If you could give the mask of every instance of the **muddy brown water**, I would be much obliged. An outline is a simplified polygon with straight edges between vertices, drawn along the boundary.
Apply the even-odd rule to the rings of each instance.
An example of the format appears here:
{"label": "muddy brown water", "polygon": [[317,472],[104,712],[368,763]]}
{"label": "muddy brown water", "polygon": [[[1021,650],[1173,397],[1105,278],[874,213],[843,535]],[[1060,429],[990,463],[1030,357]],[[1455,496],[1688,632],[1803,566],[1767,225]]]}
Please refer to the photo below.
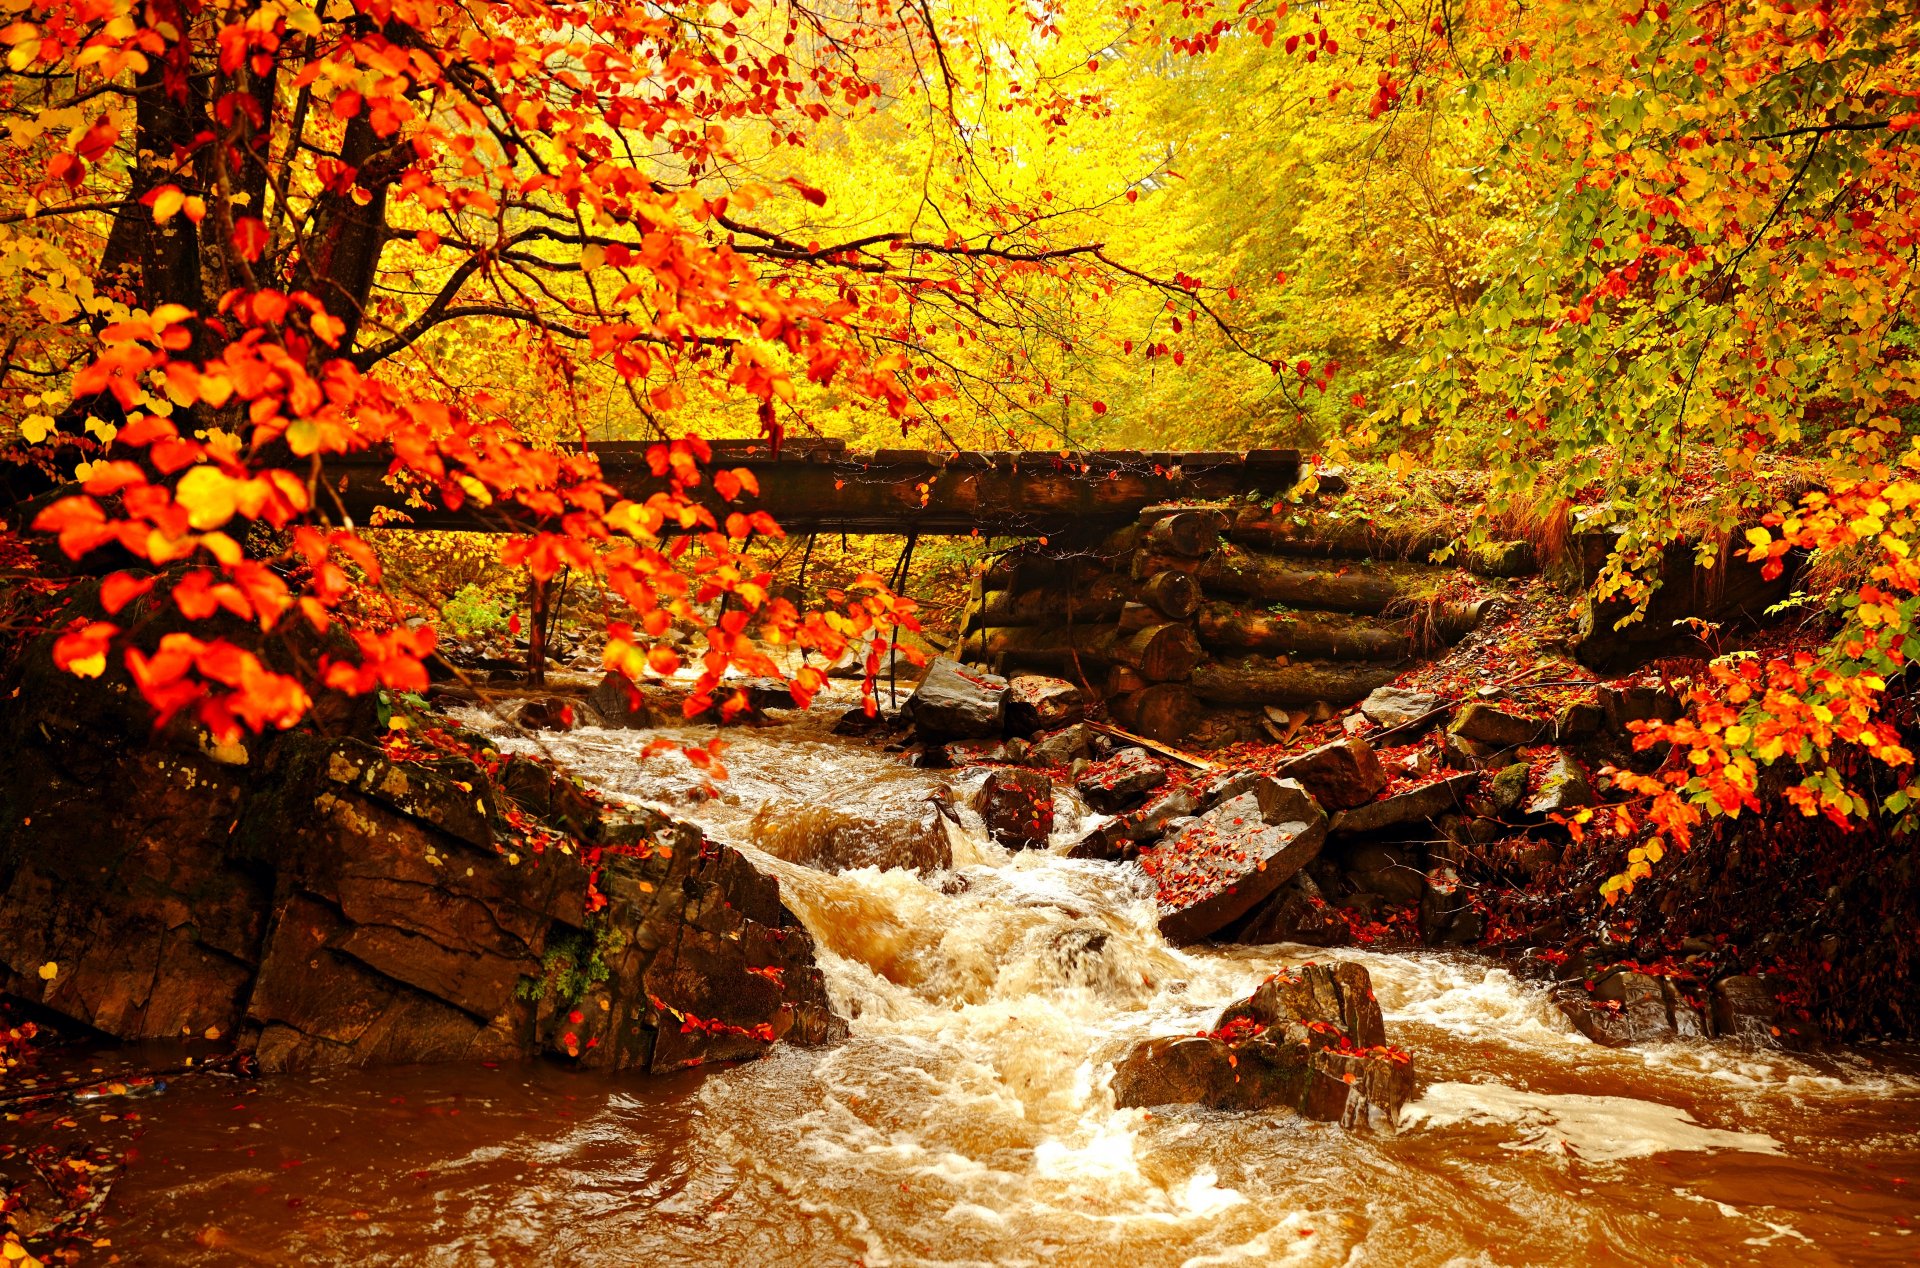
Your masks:
{"label": "muddy brown water", "polygon": [[[998,849],[972,823],[940,829],[927,799],[954,773],[917,771],[805,719],[763,732],[734,732],[718,797],[694,799],[704,780],[677,755],[637,761],[642,736],[586,729],[544,743],[611,794],[661,805],[762,856],[818,942],[835,1001],[854,1021],[851,1041],[827,1051],[780,1049],[759,1063],[665,1079],[576,1075],[550,1065],[421,1068],[256,1081],[183,1078],[112,1125],[134,1149],[101,1227],[125,1262],[213,1264],[630,1265],[1307,1265],[1872,1264],[1920,1261],[1920,1062],[1909,1049],[1802,1057],[1699,1042],[1613,1052],[1579,1037],[1535,985],[1462,954],[1172,948],[1156,935],[1149,896],[1130,869]],[[1414,1053],[1420,1091],[1396,1133],[1357,1134],[1276,1114],[1115,1110],[1105,1082],[1112,1062],[1140,1037],[1196,1030],[1279,965],[1333,954],[1369,968],[1394,1041]],[[832,850],[925,850],[930,830],[946,833],[954,868],[939,876],[869,866],[834,874],[786,860]],[[1056,849],[1074,838],[1086,812],[1063,797]]]}

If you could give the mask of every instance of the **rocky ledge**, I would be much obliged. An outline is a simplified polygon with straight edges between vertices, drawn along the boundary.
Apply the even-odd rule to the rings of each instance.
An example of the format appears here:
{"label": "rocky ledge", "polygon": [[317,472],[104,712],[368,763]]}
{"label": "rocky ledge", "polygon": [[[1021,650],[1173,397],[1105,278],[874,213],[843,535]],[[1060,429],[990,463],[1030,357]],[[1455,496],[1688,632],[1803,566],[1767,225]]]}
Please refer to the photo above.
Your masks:
{"label": "rocky ledge", "polygon": [[0,780],[0,992],[110,1038],[209,1037],[230,1039],[271,1071],[459,1059],[515,1059],[546,1053],[587,1067],[658,1072],[761,1055],[775,1041],[827,1042],[846,1033],[826,996],[810,937],[781,902],[778,881],[692,827],[648,810],[603,805],[545,763],[502,755],[477,737],[435,733],[374,745],[372,725],[323,710],[348,735],[293,732],[243,744],[220,744],[183,722],[156,733],[126,683],[60,675],[39,647],[16,664],[0,701],[0,726],[20,740]]}

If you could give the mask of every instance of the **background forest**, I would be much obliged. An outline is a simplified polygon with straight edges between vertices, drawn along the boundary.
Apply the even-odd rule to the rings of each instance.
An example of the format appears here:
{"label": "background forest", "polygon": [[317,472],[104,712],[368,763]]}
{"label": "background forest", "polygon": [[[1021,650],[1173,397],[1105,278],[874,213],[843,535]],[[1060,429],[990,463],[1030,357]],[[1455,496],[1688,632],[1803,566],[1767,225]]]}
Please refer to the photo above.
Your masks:
{"label": "background forest", "polygon": [[[95,619],[72,618],[55,659],[84,677],[123,664],[163,717],[190,710],[217,731],[294,725],[315,690],[418,686],[435,636],[400,619],[470,590],[458,542],[375,555],[324,477],[329,455],[375,449],[420,497],[510,512],[520,526],[485,579],[577,571],[618,600],[605,663],[631,673],[677,666],[665,627],[722,595],[733,611],[701,657],[707,678],[766,664],[751,635],[827,649],[911,615],[874,576],[836,613],[804,613],[771,595],[764,516],[717,520],[676,494],[639,504],[611,499],[580,439],[659,439],[657,470],[692,488],[707,437],[829,435],[859,446],[1154,449],[1299,445],[1335,462],[1376,461],[1413,496],[1430,468],[1486,473],[1475,519],[1541,535],[1611,529],[1615,551],[1592,597],[1647,595],[1649,562],[1669,543],[1773,561],[1809,550],[1822,650],[1728,664],[1680,732],[1691,759],[1647,786],[1653,822],[1682,839],[1700,815],[1756,807],[1757,770],[1787,756],[1805,768],[1797,804],[1841,820],[1906,810],[1912,759],[1882,709],[1920,603],[1912,556],[1912,333],[1920,32],[1906,6],[1881,0],[1248,4],[605,5],[24,0],[5,29],[6,201],[0,217],[0,391],[22,517],[108,577]],[[284,671],[222,637],[145,634],[117,617],[168,569],[179,614],[350,629],[355,649]],[[1836,744],[1873,755],[1872,793],[1829,761]]]}

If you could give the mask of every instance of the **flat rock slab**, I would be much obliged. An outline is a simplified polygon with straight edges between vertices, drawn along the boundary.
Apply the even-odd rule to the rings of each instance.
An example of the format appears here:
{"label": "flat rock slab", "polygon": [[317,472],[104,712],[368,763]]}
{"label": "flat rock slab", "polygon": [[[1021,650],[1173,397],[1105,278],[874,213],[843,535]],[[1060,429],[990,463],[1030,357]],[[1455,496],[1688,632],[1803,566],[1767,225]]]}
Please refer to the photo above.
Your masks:
{"label": "flat rock slab", "polygon": [[1075,788],[1090,807],[1103,813],[1116,813],[1137,802],[1148,793],[1164,784],[1168,777],[1166,768],[1147,754],[1145,750],[1136,747],[1122,750],[1088,768],[1076,783]]}
{"label": "flat rock slab", "polygon": [[1375,689],[1360,703],[1360,710],[1369,719],[1384,729],[1410,724],[1440,708],[1445,701],[1439,695],[1402,688],[1388,686]]}
{"label": "flat rock slab", "polygon": [[1468,794],[1478,787],[1481,778],[1475,773],[1465,773],[1440,779],[1432,783],[1389,796],[1360,807],[1340,812],[1330,826],[1334,835],[1351,836],[1395,828],[1431,819],[1459,808]]}
{"label": "flat rock slab", "polygon": [[1234,922],[1272,894],[1317,855],[1326,838],[1326,815],[1298,783],[1283,781],[1275,785],[1283,793],[1263,810],[1260,792],[1254,789],[1223,801],[1152,849],[1141,851],[1140,863],[1156,883],[1160,931],[1175,944],[1198,941]]}

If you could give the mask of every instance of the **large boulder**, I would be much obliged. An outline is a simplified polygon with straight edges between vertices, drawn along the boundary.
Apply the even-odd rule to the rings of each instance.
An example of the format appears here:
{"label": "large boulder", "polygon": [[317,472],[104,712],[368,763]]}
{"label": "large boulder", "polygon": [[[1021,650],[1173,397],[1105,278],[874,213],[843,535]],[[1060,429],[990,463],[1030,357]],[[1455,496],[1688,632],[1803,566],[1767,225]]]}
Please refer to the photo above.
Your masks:
{"label": "large boulder", "polygon": [[1036,737],[1031,742],[1026,759],[1028,764],[1039,767],[1068,767],[1075,761],[1091,757],[1093,732],[1083,723],[1075,723]]}
{"label": "large boulder", "polygon": [[1201,1035],[1151,1039],[1136,1045],[1115,1069],[1111,1085],[1119,1108],[1193,1103],[1221,1110],[1289,1109],[1308,1118],[1356,1127],[1392,1123],[1413,1089],[1413,1068],[1406,1054],[1387,1046],[1380,1013],[1365,970],[1352,964],[1309,965],[1275,974],[1250,997],[1224,1009],[1213,1030]]}
{"label": "large boulder", "polygon": [[514,714],[513,719],[518,726],[530,730],[569,731],[576,723],[576,710],[571,702],[561,697],[548,696],[529,700],[521,704]]}
{"label": "large boulder", "polygon": [[1075,783],[1076,790],[1091,808],[1104,813],[1116,813],[1140,802],[1148,793],[1166,783],[1168,776],[1165,766],[1148,755],[1144,749],[1135,747],[1123,749],[1088,768]]}
{"label": "large boulder", "polygon": [[607,673],[588,695],[585,702],[604,726],[612,728],[645,728],[659,725],[659,715],[650,707],[639,688],[621,673]]}
{"label": "large boulder", "polygon": [[1041,772],[1022,768],[1001,768],[991,772],[973,799],[973,808],[981,817],[992,837],[1003,846],[1016,849],[1044,846],[1053,829],[1054,815],[1051,779]]}
{"label": "large boulder", "polygon": [[1177,944],[1200,940],[1232,923],[1263,901],[1317,855],[1326,838],[1326,814],[1298,783],[1268,781],[1270,788],[1249,790],[1219,803],[1151,849],[1141,850],[1140,863],[1155,883],[1161,933]]}
{"label": "large boulder", "polygon": [[[1600,1045],[1614,1047],[1673,1040],[1685,1033],[1697,1035],[1703,1032],[1697,1012],[1684,1002],[1664,979],[1637,971],[1617,970],[1602,976],[1589,993],[1576,983],[1556,990],[1555,1003],[1581,1033]],[[1681,1025],[1676,1025],[1674,1007],[1677,1002],[1682,1006]]]}
{"label": "large boulder", "polygon": [[460,1059],[512,1060],[546,1053],[605,1068],[655,1071],[761,1054],[776,1039],[825,1041],[845,1031],[830,1009],[808,934],[779,902],[778,882],[692,827],[635,807],[616,814],[546,767],[489,750],[415,745],[402,759],[360,740],[293,732],[218,745],[183,718],[156,734],[122,685],[15,671],[0,699],[0,726],[40,737],[1,773],[0,990],[117,1039],[215,1035],[255,1051],[263,1069],[280,1071]]}
{"label": "large boulder", "polygon": [[1063,679],[1036,675],[1016,675],[1010,680],[1006,708],[1006,725],[1011,732],[1022,735],[1064,727],[1082,720],[1085,714],[1085,698],[1079,687]]}
{"label": "large boulder", "polygon": [[1369,743],[1362,739],[1350,737],[1314,748],[1283,763],[1278,770],[1279,778],[1298,780],[1325,809],[1340,810],[1360,806],[1372,800],[1388,783],[1390,777]]}
{"label": "large boulder", "polygon": [[1711,993],[1710,1013],[1713,1033],[1762,1046],[1779,1046],[1781,1035],[1774,992],[1763,976],[1743,975],[1724,978],[1714,984]]}
{"label": "large boulder", "polygon": [[916,729],[927,737],[942,739],[987,738],[1004,732],[1009,683],[1003,678],[964,666],[949,657],[934,658],[906,707]]}

